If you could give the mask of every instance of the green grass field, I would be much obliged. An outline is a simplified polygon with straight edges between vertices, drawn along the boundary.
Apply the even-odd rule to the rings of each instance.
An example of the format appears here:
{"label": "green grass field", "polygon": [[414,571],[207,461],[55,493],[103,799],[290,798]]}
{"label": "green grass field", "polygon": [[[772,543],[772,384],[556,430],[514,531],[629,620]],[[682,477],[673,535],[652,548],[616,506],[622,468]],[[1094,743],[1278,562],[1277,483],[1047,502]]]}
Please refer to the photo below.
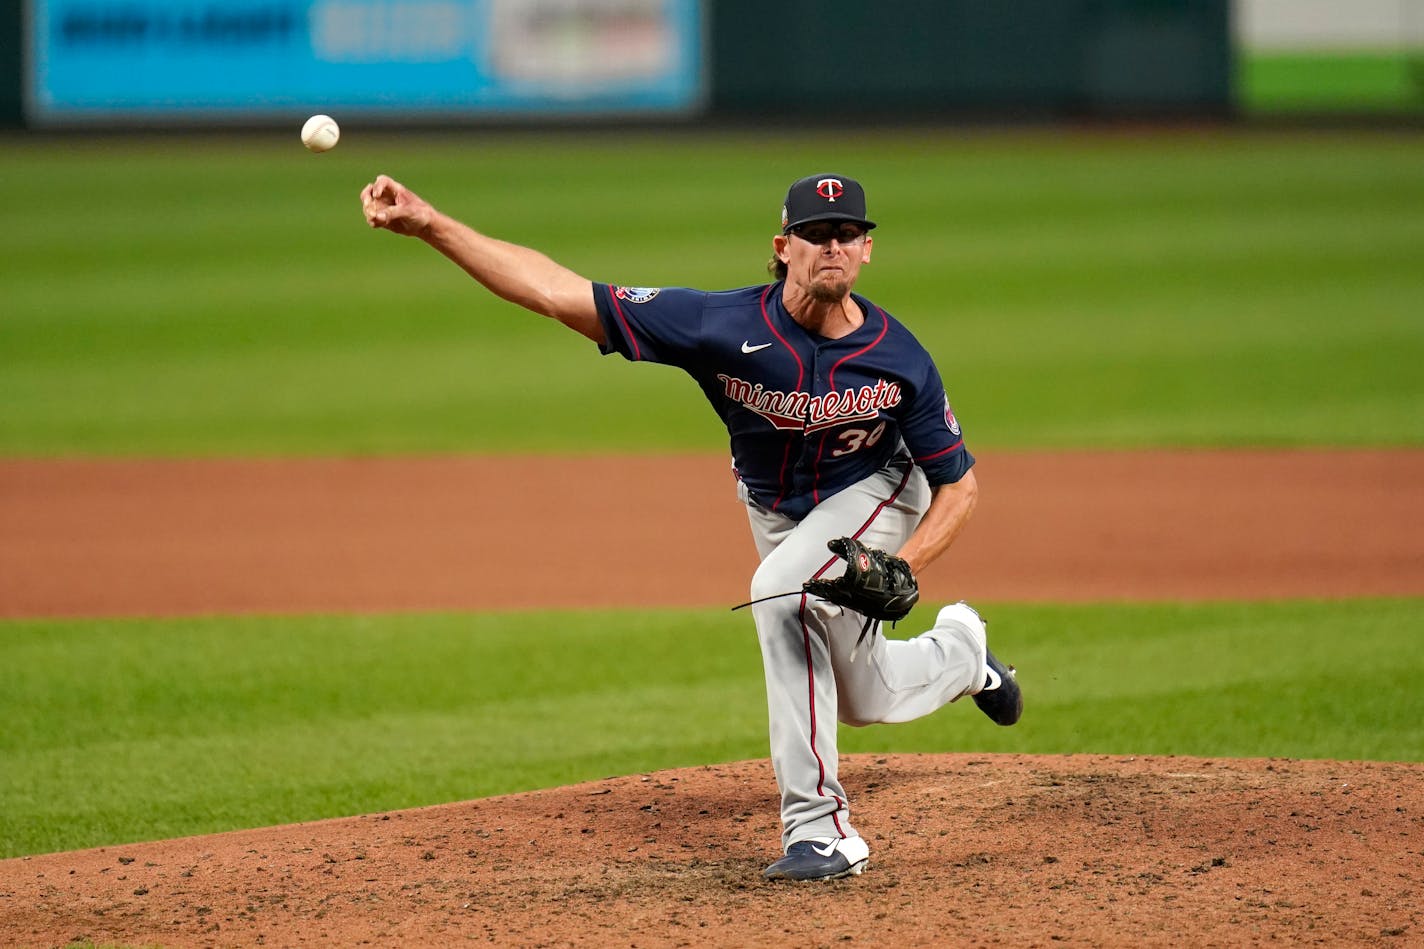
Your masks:
{"label": "green grass field", "polygon": [[[937,357],[975,447],[1049,447],[1421,445],[1424,431],[1424,134],[1068,133],[1064,132],[661,135],[369,135],[350,128],[336,152],[311,157],[290,137],[0,138],[0,178],[12,186],[0,226],[0,456],[719,451],[724,437],[693,386],[670,369],[625,366],[560,328],[492,300],[424,246],[364,229],[355,196],[366,179],[385,170],[489,232],[537,246],[590,277],[638,285],[736,286],[760,282],[785,183],[831,166],[864,179],[880,230],[860,288],[912,325]],[[750,623],[738,613],[654,612],[0,622],[0,857],[449,801],[623,773],[766,755],[761,675]],[[844,732],[843,750],[1097,752],[1420,760],[1424,756],[1418,639],[1424,599],[1353,602],[995,608],[996,631],[1024,673],[1031,709],[1019,728],[997,731],[966,706],[909,725]]]}
{"label": "green grass field", "polygon": [[[651,611],[633,614],[551,613],[83,622],[37,621],[5,624],[1,666],[0,857],[453,801],[648,770],[765,757],[765,708],[756,640],[745,618],[722,611]],[[1424,760],[1424,652],[1416,648],[1424,601],[1370,600],[1324,603],[1037,607],[1001,605],[991,610],[1001,649],[1010,650],[1031,701],[1025,719],[1013,729],[996,729],[968,701],[911,724],[842,731],[842,751],[1099,753]],[[926,604],[901,625],[901,631],[928,626],[934,611]]]}
{"label": "green grass field", "polygon": [[1398,445],[1424,442],[1424,175],[1424,135],[1190,133],[1129,135],[884,133],[858,139],[822,134],[775,142],[747,132],[724,136],[367,136],[353,129],[335,152],[313,157],[291,137],[10,140],[0,146],[0,180],[23,183],[24,200],[6,203],[0,235],[0,455],[719,450],[724,436],[693,386],[672,369],[622,366],[570,332],[489,297],[425,246],[364,228],[356,192],[375,173],[386,170],[487,231],[536,246],[589,277],[638,285],[737,286],[760,282],[785,185],[810,167],[834,164],[862,177],[881,228],[860,288],[911,324],[939,359],[972,441],[979,446]]}

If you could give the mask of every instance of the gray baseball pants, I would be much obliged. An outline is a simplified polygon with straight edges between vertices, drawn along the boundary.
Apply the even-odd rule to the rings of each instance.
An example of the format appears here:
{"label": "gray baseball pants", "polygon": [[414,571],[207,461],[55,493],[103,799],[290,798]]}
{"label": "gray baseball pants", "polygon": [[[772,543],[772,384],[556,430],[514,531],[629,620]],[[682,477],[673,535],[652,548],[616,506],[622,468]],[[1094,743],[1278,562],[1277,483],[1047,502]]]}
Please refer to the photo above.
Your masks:
{"label": "gray baseball pants", "polygon": [[[951,621],[908,640],[887,640],[882,633],[858,643],[864,617],[805,594],[769,600],[752,606],[763,658],[769,714],[770,752],[781,797],[784,848],[805,839],[857,836],[849,821],[847,797],[838,777],[837,720],[854,726],[908,721],[927,715],[982,685],[986,670],[984,633]],[[824,501],[799,523],[746,499],[752,533],[761,559],[749,591],[753,600],[799,589],[806,579],[842,574],[845,563],[826,549],[827,541],[840,536],[854,536],[869,546],[895,552],[905,543],[929,506],[930,490],[922,471],[902,454],[889,466]]]}

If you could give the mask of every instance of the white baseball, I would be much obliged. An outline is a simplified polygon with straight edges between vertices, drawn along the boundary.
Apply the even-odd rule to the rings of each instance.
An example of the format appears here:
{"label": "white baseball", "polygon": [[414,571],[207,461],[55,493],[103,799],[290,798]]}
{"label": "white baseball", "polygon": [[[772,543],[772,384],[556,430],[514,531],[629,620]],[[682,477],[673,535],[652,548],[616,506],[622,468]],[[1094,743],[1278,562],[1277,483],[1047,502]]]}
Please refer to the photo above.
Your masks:
{"label": "white baseball", "polygon": [[306,148],[313,152],[324,152],[334,147],[338,142],[340,135],[340,130],[335,120],[325,114],[318,114],[310,117],[305,123],[301,132],[301,139]]}

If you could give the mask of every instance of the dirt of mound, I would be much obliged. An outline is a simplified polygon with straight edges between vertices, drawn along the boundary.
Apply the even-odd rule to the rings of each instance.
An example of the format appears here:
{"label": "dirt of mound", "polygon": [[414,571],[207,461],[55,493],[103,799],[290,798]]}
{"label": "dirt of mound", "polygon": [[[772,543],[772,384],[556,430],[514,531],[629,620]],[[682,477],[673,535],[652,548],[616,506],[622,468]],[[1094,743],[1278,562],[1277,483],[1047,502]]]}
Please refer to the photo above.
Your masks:
{"label": "dirt of mound", "polygon": [[[798,887],[759,879],[778,842],[775,783],[766,761],[615,778],[583,786],[364,817],[0,861],[0,945],[52,946],[74,941],[144,946],[496,945],[500,946],[1175,945],[1424,945],[1424,764],[954,755],[846,757],[841,770],[872,851],[871,869],[856,879]],[[0,617],[722,604],[740,601],[755,563],[723,462],[706,458],[0,462]],[[930,599],[1047,600],[1327,597],[1424,594],[1424,451],[1000,454],[981,458],[982,508],[956,548],[921,579]],[[659,552],[657,590],[612,552]]]}
{"label": "dirt of mound", "polygon": [[1420,945],[1424,940],[1424,765],[1177,758],[859,755],[845,758],[844,775],[857,792],[858,822],[872,842],[871,866],[862,877],[822,884],[767,883],[759,875],[776,835],[774,781],[766,761],[615,778],[584,785],[432,808],[0,862],[0,936],[6,945],[57,945],[70,940],[168,946],[492,945],[501,946],[744,946],[1109,945]]}

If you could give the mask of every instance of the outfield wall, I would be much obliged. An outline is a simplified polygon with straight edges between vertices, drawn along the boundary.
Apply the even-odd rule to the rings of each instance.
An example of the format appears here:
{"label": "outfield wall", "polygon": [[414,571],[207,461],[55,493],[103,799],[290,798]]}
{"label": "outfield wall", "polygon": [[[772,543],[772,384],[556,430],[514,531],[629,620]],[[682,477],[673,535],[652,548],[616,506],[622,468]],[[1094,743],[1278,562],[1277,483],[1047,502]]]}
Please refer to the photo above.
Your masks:
{"label": "outfield wall", "polygon": [[0,3],[0,127],[15,127],[24,123],[22,88],[24,84],[22,47],[23,41],[23,21],[21,5],[17,3]]}
{"label": "outfield wall", "polygon": [[867,118],[1064,117],[1150,113],[1221,114],[1230,109],[1229,0],[1005,0],[902,0],[890,5],[840,0],[524,0],[22,0],[6,4],[0,30],[0,121],[33,126],[283,124],[313,111],[402,123],[651,119],[679,123],[713,120],[811,121]]}
{"label": "outfield wall", "polygon": [[1424,0],[934,0],[902,0],[878,6],[833,0],[565,0],[13,0],[0,4],[0,127],[233,125],[284,126],[317,110],[382,124],[592,123],[646,119],[673,124],[724,121],[923,120],[1325,114],[1418,116],[1424,109]]}
{"label": "outfield wall", "polygon": [[714,40],[712,108],[721,115],[855,115],[909,117],[1062,117],[1152,113],[1226,113],[1230,107],[1231,50],[1228,0],[1182,3],[1169,0],[1018,0],[990,3],[979,0],[902,0],[893,4],[829,3],[797,0],[766,6],[754,0],[722,0],[711,5],[711,33]]}

